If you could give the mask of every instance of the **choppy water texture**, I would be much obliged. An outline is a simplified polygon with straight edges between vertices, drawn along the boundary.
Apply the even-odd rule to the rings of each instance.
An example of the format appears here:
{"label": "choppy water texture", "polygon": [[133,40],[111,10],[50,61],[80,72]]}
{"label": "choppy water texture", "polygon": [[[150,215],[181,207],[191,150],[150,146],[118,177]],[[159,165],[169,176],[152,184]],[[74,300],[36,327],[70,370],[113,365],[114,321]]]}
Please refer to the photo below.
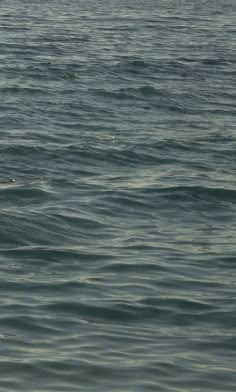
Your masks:
{"label": "choppy water texture", "polygon": [[1,164],[0,197],[0,392],[80,391],[127,392],[227,392],[236,390],[236,311],[235,302],[236,278],[235,233],[236,211],[236,89],[236,16],[234,3],[185,1],[127,2],[54,0],[38,2],[11,0],[0,4],[0,125],[1,129],[0,160]]}

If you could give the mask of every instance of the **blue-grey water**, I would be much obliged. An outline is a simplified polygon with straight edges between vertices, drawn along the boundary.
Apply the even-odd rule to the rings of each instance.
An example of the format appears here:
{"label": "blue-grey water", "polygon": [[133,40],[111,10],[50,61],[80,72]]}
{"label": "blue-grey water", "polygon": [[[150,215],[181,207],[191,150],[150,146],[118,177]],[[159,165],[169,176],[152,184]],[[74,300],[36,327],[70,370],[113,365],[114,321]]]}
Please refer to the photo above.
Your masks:
{"label": "blue-grey water", "polygon": [[236,233],[236,7],[233,1],[203,1],[187,0],[165,1],[61,0],[37,1],[8,0],[0,5],[0,351],[0,392],[7,392],[149,392],[236,392]]}

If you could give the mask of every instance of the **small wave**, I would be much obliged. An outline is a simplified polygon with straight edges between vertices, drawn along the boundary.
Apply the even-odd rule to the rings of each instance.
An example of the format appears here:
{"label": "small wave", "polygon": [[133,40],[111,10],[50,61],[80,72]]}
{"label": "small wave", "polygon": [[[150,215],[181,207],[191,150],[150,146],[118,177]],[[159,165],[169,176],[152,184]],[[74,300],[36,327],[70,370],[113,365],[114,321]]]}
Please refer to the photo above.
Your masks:
{"label": "small wave", "polygon": [[[12,206],[10,205],[19,206],[23,206],[27,205],[28,206],[32,204],[34,205],[39,203],[42,204],[43,202],[56,199],[56,195],[52,190],[44,189],[37,187],[28,187],[20,185],[16,185],[9,187],[0,187],[0,194],[1,206]],[[15,184],[14,181],[9,183],[11,184]]]}
{"label": "small wave", "polygon": [[161,89],[159,90],[156,88],[150,85],[146,85],[138,88],[129,88],[131,87],[124,88],[124,87],[117,90],[110,91],[102,89],[92,90],[91,90],[94,94],[99,95],[110,98],[121,99],[133,99],[149,97],[151,98],[155,96],[162,96],[166,94]]}
{"label": "small wave", "polygon": [[194,198],[211,202],[227,202],[236,203],[236,189],[214,188],[199,186],[173,186],[171,187],[156,189],[151,189],[149,188],[144,190],[143,192],[152,194],[153,192],[164,196],[171,199],[183,198],[184,199]]}

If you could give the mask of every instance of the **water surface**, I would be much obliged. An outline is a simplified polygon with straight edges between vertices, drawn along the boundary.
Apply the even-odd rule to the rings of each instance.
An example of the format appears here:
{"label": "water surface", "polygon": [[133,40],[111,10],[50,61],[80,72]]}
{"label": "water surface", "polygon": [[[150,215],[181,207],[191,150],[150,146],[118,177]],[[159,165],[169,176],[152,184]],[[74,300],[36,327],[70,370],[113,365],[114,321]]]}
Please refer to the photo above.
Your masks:
{"label": "water surface", "polygon": [[74,391],[133,392],[155,391],[162,392],[234,392],[236,387],[235,361],[236,335],[235,294],[236,272],[235,267],[236,185],[235,80],[236,70],[235,7],[233,3],[181,1],[128,2],[53,0],[40,2],[11,0],[0,5],[0,121],[1,133],[0,156],[1,167],[0,186],[0,281],[1,288],[0,317],[0,390],[6,392],[70,392]]}

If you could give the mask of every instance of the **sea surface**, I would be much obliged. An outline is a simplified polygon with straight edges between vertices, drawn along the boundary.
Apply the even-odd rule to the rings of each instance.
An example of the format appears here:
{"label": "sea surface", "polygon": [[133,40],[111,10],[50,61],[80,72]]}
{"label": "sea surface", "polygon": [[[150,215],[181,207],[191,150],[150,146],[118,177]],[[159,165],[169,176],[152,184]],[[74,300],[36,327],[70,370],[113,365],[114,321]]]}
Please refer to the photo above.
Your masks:
{"label": "sea surface", "polygon": [[236,5],[234,1],[178,0],[174,1],[108,0],[9,0],[0,4],[0,318],[0,392],[236,392],[236,34]]}

